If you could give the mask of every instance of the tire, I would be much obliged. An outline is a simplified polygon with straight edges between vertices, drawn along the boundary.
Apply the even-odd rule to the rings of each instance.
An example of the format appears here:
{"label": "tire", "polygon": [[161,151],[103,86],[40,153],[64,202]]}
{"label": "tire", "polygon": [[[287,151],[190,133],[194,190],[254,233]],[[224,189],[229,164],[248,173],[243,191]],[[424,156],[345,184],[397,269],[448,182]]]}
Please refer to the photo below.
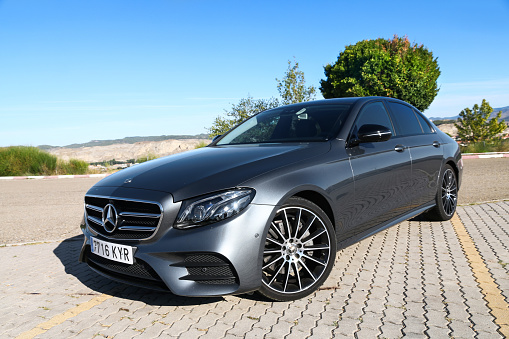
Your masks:
{"label": "tire", "polygon": [[444,170],[440,178],[440,185],[435,199],[436,203],[435,207],[424,214],[424,217],[429,220],[436,221],[446,221],[451,219],[455,212],[457,205],[458,189],[456,175],[454,169],[449,165],[445,165]]}
{"label": "tire", "polygon": [[278,210],[270,225],[265,242],[263,255],[262,272],[262,283],[259,292],[269,299],[279,301],[288,301],[300,299],[310,294],[319,288],[328,277],[334,264],[336,249],[336,241],[334,229],[331,222],[323,210],[313,203],[302,198],[292,197]]}

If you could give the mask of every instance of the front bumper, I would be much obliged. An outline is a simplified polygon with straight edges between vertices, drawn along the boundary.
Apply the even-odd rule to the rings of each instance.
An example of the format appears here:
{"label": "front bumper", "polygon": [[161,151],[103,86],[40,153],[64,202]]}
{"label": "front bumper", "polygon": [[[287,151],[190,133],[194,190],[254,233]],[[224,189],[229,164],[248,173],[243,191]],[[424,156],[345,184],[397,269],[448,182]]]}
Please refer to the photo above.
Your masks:
{"label": "front bumper", "polygon": [[[244,293],[258,289],[261,284],[261,263],[265,237],[268,223],[275,212],[275,206],[250,204],[241,214],[224,221],[205,226],[182,230],[171,228],[181,203],[174,204],[170,195],[160,192],[151,192],[150,199],[161,204],[164,210],[162,223],[154,236],[145,240],[127,240],[107,239],[90,228],[85,217],[82,228],[85,238],[79,261],[86,262],[93,269],[99,273],[115,280],[151,289],[168,290],[175,294],[185,296],[213,296]],[[90,252],[90,236],[110,242],[134,247],[134,265],[121,264],[95,255]],[[146,199],[149,197],[146,190],[102,188],[92,194],[113,197],[130,198],[134,196]]]}

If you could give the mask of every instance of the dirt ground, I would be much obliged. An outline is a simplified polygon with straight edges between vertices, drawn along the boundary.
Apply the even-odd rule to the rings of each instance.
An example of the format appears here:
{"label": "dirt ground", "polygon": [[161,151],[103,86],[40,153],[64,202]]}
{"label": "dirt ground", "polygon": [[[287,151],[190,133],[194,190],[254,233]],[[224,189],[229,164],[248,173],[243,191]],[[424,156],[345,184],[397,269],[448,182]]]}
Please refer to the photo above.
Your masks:
{"label": "dirt ground", "polygon": [[[86,191],[100,179],[94,178],[76,178],[74,179],[23,180],[0,180],[0,244],[7,244],[64,239],[81,234],[79,224],[83,215],[83,199]],[[459,194],[459,204],[464,205],[502,199],[509,199],[509,158],[492,158],[490,159],[470,159],[464,160],[464,169],[463,182]]]}

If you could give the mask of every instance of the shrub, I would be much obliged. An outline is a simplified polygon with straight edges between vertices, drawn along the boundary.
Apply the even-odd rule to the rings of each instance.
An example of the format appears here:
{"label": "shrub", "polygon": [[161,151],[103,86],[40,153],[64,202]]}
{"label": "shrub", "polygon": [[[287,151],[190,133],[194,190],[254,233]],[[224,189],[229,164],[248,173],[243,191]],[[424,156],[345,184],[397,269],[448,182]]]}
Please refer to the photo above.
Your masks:
{"label": "shrub", "polygon": [[60,160],[57,164],[57,173],[60,174],[71,174],[75,175],[86,174],[88,171],[88,163],[82,160],[74,159],[70,159],[69,162],[61,161]]}
{"label": "shrub", "polygon": [[385,96],[400,99],[411,104],[421,111],[426,110],[433,101],[439,90],[437,83],[440,72],[437,61],[432,52],[422,45],[412,44],[406,36],[402,38],[395,35],[393,39],[362,40],[353,45],[349,45],[341,52],[334,64],[329,64],[324,67],[326,79],[321,81],[321,91],[324,98],[376,96]]}
{"label": "shrub", "polygon": [[137,163],[141,163],[152,160],[157,159],[157,157],[156,155],[152,153],[149,153],[145,156],[137,159]]}
{"label": "shrub", "polygon": [[57,158],[50,154],[42,151],[35,147],[17,146],[0,149],[0,175],[5,176],[41,175],[50,175],[55,174],[57,163]]}
{"label": "shrub", "polygon": [[461,146],[462,153],[474,153],[497,152],[509,152],[509,139],[503,140],[498,139],[491,142],[484,142],[470,143],[464,146]]}
{"label": "shrub", "polygon": [[208,143],[204,141],[200,141],[195,147],[195,149],[197,149],[205,147],[210,143]]}
{"label": "shrub", "polygon": [[69,162],[57,160],[57,157],[41,150],[35,147],[19,146],[0,148],[0,176],[19,176],[67,174],[86,174],[88,171],[88,163],[82,160],[72,159]]}

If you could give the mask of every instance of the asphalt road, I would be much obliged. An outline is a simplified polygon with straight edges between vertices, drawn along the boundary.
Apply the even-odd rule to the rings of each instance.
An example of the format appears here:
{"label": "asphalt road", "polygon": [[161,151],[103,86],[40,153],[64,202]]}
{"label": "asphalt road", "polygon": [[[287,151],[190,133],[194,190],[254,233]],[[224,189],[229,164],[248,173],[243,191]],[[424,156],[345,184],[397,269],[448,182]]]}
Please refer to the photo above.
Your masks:
{"label": "asphalt road", "polygon": [[[83,197],[86,191],[100,179],[94,178],[78,178],[74,179],[16,180],[0,180],[0,244],[12,244],[39,241],[62,240],[81,234],[79,226],[83,213]],[[470,159],[464,160],[464,169],[463,182],[459,196],[459,204],[463,205],[503,199],[509,199],[509,158],[491,158],[489,159]]]}

